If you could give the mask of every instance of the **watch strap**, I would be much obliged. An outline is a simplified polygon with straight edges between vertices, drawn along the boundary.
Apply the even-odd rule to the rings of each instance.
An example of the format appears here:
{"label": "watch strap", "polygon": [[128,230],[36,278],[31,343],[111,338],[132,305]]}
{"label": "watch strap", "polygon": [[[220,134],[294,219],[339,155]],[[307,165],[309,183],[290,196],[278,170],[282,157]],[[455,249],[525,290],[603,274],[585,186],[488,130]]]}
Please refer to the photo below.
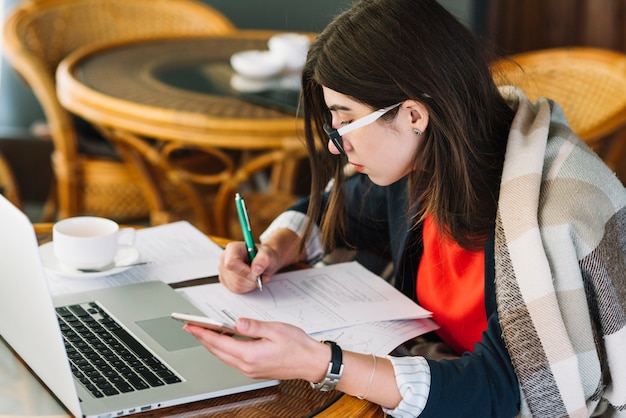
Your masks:
{"label": "watch strap", "polygon": [[330,346],[331,350],[331,357],[326,375],[322,381],[318,383],[310,382],[313,388],[322,391],[329,391],[334,389],[338,383],[343,372],[342,351],[340,347],[333,341],[324,341],[322,342]]}

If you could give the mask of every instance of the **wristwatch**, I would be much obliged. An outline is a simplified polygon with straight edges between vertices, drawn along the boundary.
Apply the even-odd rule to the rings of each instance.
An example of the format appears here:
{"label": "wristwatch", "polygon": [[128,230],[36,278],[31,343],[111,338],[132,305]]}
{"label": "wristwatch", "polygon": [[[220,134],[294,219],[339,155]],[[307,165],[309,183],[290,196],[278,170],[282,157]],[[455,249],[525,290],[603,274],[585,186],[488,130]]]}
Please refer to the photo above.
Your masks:
{"label": "wristwatch", "polygon": [[328,370],[326,375],[322,381],[318,383],[310,382],[311,386],[315,389],[322,391],[329,391],[334,389],[338,383],[342,375],[344,366],[342,362],[342,349],[333,341],[324,341],[322,342],[330,346],[331,350],[331,361],[330,359]]}

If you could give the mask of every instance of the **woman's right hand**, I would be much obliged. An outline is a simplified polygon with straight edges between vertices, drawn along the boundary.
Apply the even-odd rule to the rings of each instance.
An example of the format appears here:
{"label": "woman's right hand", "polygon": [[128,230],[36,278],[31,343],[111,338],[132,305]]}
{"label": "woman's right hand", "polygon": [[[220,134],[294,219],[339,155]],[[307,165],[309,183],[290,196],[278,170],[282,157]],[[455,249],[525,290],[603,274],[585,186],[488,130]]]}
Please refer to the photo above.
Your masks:
{"label": "woman's right hand", "polygon": [[249,256],[244,242],[231,242],[226,246],[224,251],[220,257],[220,262],[218,267],[219,273],[219,280],[224,286],[234,293],[246,293],[255,290],[257,287],[256,279],[258,275],[262,275],[263,282],[267,281],[281,266],[279,264],[279,258],[277,252],[267,245],[262,245],[258,246],[257,253],[251,265],[248,265]]}
{"label": "woman's right hand", "polygon": [[274,231],[264,243],[258,246],[256,255],[250,266],[247,250],[244,242],[233,242],[228,244],[220,257],[219,270],[219,280],[227,288],[234,293],[247,293],[257,288],[256,277],[261,274],[263,283],[267,282],[281,268],[295,263],[303,259],[303,255],[300,251],[299,236],[288,228],[281,228]]}

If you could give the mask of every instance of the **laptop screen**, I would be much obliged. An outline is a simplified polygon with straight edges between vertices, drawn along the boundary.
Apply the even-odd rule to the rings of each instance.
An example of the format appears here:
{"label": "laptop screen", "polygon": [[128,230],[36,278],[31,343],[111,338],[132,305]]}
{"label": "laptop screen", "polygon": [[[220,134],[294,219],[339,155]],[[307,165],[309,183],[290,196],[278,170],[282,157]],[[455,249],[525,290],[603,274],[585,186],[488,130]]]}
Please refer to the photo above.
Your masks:
{"label": "laptop screen", "polygon": [[69,366],[54,308],[38,253],[38,244],[33,227],[27,216],[0,195],[0,261],[0,319],[0,334],[44,383],[74,415],[81,416],[81,411],[76,390]]}

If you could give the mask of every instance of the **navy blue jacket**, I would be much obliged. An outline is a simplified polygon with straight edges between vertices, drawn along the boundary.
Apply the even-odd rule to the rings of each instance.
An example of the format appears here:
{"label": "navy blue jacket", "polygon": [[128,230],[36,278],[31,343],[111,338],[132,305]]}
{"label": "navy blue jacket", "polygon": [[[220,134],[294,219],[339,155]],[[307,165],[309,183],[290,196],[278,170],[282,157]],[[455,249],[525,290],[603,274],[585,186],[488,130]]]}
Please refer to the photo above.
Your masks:
{"label": "navy blue jacket", "polygon": [[[427,406],[419,418],[432,417],[513,417],[519,412],[520,396],[518,382],[502,337],[497,312],[495,294],[494,243],[492,235],[485,248],[485,307],[489,326],[482,336],[482,341],[476,345],[473,353],[466,353],[457,360],[429,361],[431,372],[431,388]],[[395,286],[413,300],[418,301],[416,295],[416,276],[422,253],[421,227],[410,230],[406,214],[407,208],[406,178],[386,187],[375,186],[365,175],[355,175],[345,183],[346,207],[348,211],[348,235],[344,244],[349,247],[387,255],[392,259],[395,271]],[[302,199],[292,209],[305,212],[308,205],[308,199]]]}

